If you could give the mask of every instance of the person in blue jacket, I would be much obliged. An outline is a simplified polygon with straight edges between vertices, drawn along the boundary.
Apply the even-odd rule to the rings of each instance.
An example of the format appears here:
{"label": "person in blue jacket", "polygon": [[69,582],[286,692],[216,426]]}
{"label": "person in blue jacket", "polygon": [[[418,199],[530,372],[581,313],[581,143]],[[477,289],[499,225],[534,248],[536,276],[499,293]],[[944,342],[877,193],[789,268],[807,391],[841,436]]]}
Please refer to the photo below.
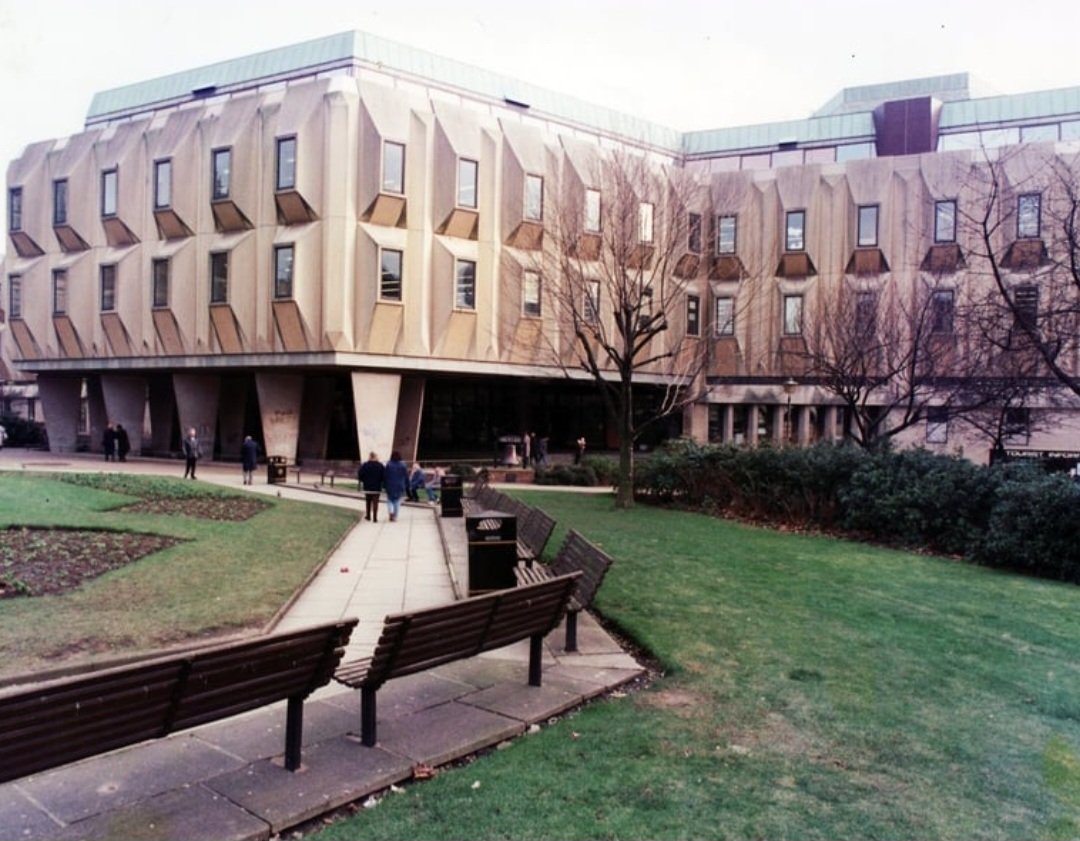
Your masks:
{"label": "person in blue jacket", "polygon": [[384,484],[386,491],[391,523],[396,521],[399,513],[401,500],[405,495],[408,487],[409,477],[408,468],[401,459],[399,452],[394,451],[385,467]]}

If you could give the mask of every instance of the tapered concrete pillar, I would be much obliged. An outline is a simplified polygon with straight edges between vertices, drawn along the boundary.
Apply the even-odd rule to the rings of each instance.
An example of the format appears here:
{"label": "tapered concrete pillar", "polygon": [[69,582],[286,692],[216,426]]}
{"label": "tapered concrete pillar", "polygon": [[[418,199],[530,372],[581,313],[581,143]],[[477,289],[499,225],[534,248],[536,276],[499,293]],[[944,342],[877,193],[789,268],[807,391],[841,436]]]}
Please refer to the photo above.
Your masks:
{"label": "tapered concrete pillar", "polygon": [[43,409],[50,450],[57,453],[74,452],[76,448],[79,429],[80,409],[82,390],[82,379],[77,377],[59,377],[40,373],[37,379],[39,398]]}
{"label": "tapered concrete pillar", "polygon": [[[171,379],[167,374],[148,378],[148,394],[150,421],[150,429],[149,448],[151,452],[160,455],[168,453],[172,450],[173,419],[176,408],[176,400]],[[146,447],[144,442],[144,452]]]}
{"label": "tapered concrete pillar", "polygon": [[300,431],[296,455],[301,459],[306,458],[322,459],[326,457],[331,415],[334,407],[334,378],[323,376],[312,377],[305,377],[302,405]]}
{"label": "tapered concrete pillar", "polygon": [[788,422],[786,412],[788,405],[779,405],[774,407],[771,420],[772,420],[770,434],[772,441],[783,444],[787,443],[785,439]]}
{"label": "tapered concrete pillar", "polygon": [[722,436],[721,440],[726,443],[732,443],[734,439],[734,429],[735,407],[731,404],[724,404],[721,410]]}
{"label": "tapered concrete pillar", "polygon": [[254,434],[256,430],[247,430],[243,428],[250,377],[246,376],[222,376],[218,412],[218,433],[220,437],[219,451],[223,460],[240,459],[240,448],[245,434]]}
{"label": "tapered concrete pillar", "polygon": [[698,443],[707,443],[709,430],[709,404],[692,404],[685,407],[683,411],[683,435]]}
{"label": "tapered concrete pillar", "polygon": [[837,439],[837,418],[838,410],[836,406],[826,406],[824,409],[824,440],[834,443]]}
{"label": "tapered concrete pillar", "polygon": [[107,425],[111,420],[107,414],[102,390],[100,376],[87,376],[85,380],[85,392],[87,403],[87,414],[89,426],[89,451],[99,453],[104,453],[104,432]]}
{"label": "tapered concrete pillar", "polygon": [[209,459],[213,456],[214,450],[220,382],[220,376],[205,374],[178,373],[173,375],[173,384],[177,409],[181,427],[181,438],[185,437],[189,428],[195,428],[200,441],[203,458]]}
{"label": "tapered concrete pillar", "polygon": [[256,382],[262,422],[263,439],[267,456],[281,456],[295,462],[300,426],[300,415],[303,392],[303,376],[290,374],[256,374]]}
{"label": "tapered concrete pillar", "polygon": [[394,429],[397,418],[399,397],[401,389],[401,377],[397,375],[354,372],[352,376],[353,394],[359,452],[362,461],[372,451],[376,452],[381,460],[386,460],[393,449],[395,440]]}
{"label": "tapered concrete pillar", "polygon": [[748,444],[752,446],[757,444],[758,440],[759,408],[756,404],[747,405],[747,421],[746,440]]}
{"label": "tapered concrete pillar", "polygon": [[811,421],[812,407],[808,406],[798,407],[797,418],[797,441],[800,446],[806,446],[810,444],[811,440]]}
{"label": "tapered concrete pillar", "polygon": [[103,374],[100,379],[106,414],[112,423],[122,425],[128,436],[132,454],[139,455],[142,451],[147,389],[145,379],[139,376]]}
{"label": "tapered concrete pillar", "polygon": [[395,425],[393,449],[399,451],[403,459],[411,464],[416,458],[425,387],[425,379],[412,377],[402,379],[398,405],[398,410]]}

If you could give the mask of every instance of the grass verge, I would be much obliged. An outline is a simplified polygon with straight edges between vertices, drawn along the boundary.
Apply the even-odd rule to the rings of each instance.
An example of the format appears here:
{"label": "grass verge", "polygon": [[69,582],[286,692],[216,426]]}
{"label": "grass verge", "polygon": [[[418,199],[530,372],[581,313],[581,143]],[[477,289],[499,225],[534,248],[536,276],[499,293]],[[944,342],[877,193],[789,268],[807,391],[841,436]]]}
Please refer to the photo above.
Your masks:
{"label": "grass verge", "polygon": [[547,729],[396,795],[316,834],[321,839],[388,838],[794,838],[869,839],[1076,838],[1080,827],[1080,588],[824,537],[786,534],[692,514],[640,507],[628,512],[614,511],[608,497],[520,491],[560,523],[548,550],[553,553],[566,527],[577,527],[617,558],[597,598],[598,608],[662,660],[668,675],[639,693],[593,705]]}

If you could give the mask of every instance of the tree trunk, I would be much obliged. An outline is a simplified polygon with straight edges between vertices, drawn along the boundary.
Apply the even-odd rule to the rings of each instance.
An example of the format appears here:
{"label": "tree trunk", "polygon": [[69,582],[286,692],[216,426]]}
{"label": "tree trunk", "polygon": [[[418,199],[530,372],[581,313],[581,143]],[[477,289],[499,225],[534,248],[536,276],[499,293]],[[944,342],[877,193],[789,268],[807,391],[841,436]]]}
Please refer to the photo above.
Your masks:
{"label": "tree trunk", "polygon": [[621,388],[618,411],[619,453],[619,468],[616,498],[616,508],[627,509],[633,507],[634,503],[634,438],[631,384],[624,381]]}

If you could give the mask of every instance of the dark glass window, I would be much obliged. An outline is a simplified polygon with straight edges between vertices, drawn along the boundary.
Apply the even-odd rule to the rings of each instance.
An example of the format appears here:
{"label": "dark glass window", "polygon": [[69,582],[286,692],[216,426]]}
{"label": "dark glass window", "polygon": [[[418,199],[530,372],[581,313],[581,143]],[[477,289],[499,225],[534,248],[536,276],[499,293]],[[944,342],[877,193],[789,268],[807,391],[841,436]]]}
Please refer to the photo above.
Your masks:
{"label": "dark glass window", "polygon": [[58,179],[53,182],[53,225],[63,225],[67,223],[68,217],[68,183],[67,179]]}
{"label": "dark glass window", "polygon": [[870,334],[874,332],[876,328],[877,302],[877,293],[870,291],[857,292],[855,314],[855,323],[856,331],[861,335]]}
{"label": "dark glass window", "polygon": [[460,309],[475,310],[476,272],[476,262],[467,260],[458,260],[455,269],[455,306]]}
{"label": "dark glass window", "polygon": [[783,301],[784,307],[783,334],[789,336],[795,336],[802,335],[803,327],[803,295],[785,295]]}
{"label": "dark glass window", "polygon": [[275,187],[276,191],[289,190],[296,188],[297,142],[296,136],[277,138],[276,143],[276,166]]}
{"label": "dark glass window", "polygon": [[382,249],[380,260],[380,281],[379,294],[381,299],[392,301],[401,301],[403,296],[403,252],[399,250]]}
{"label": "dark glass window", "polygon": [[715,334],[718,336],[734,336],[734,300],[730,297],[718,297],[715,301]]}
{"label": "dark glass window", "polygon": [[8,218],[9,232],[17,232],[22,230],[22,187],[9,188]]}
{"label": "dark glass window", "polygon": [[210,279],[211,283],[210,292],[210,304],[227,303],[228,297],[228,252],[216,252],[210,254]]}
{"label": "dark glass window", "polygon": [[737,224],[737,217],[734,215],[722,215],[717,217],[716,246],[716,254],[721,255],[734,254],[736,250]]}
{"label": "dark glass window", "polygon": [[478,162],[469,159],[461,158],[458,162],[458,181],[457,202],[458,206],[468,208],[478,208]]}
{"label": "dark glass window", "polygon": [[62,315],[66,313],[67,309],[67,272],[61,269],[53,270],[52,276],[53,288],[53,315]]}
{"label": "dark glass window", "polygon": [[381,190],[387,193],[400,194],[404,193],[405,146],[398,142],[385,141],[383,145],[383,169]]}
{"label": "dark glass window", "polygon": [[878,205],[866,205],[858,207],[857,247],[874,247],[878,245],[878,215],[879,209]]}
{"label": "dark glass window", "polygon": [[695,254],[700,254],[702,249],[702,218],[700,214],[696,213],[689,213],[687,219],[687,247],[689,252]]}
{"label": "dark glass window", "polygon": [[1031,285],[1018,286],[1014,291],[1014,300],[1015,316],[1019,326],[1032,330],[1036,327],[1038,315],[1038,287]]}
{"label": "dark glass window", "polygon": [[700,336],[700,297],[696,295],[687,295],[687,335],[692,336]]}
{"label": "dark glass window", "polygon": [[226,199],[230,196],[231,182],[231,148],[213,150],[212,155],[212,200]]}
{"label": "dark glass window", "polygon": [[805,226],[806,216],[804,210],[788,211],[786,215],[785,238],[785,251],[790,252],[805,251]]}
{"label": "dark glass window", "polygon": [[1040,236],[1041,197],[1038,193],[1019,195],[1017,210],[1017,238],[1036,238]]}
{"label": "dark glass window", "polygon": [[171,159],[165,159],[154,162],[154,209],[171,208],[171,194],[172,166]]}
{"label": "dark glass window", "polygon": [[525,180],[524,211],[524,219],[531,221],[541,221],[543,217],[543,178],[536,175],[526,175]]}
{"label": "dark glass window", "polygon": [[293,296],[294,245],[279,245],[274,248],[274,299],[287,299]]}
{"label": "dark glass window", "polygon": [[541,317],[541,278],[538,272],[526,270],[523,274],[523,314],[532,317]]}
{"label": "dark glass window", "polygon": [[116,270],[116,265],[104,265],[100,267],[100,306],[101,312],[110,312],[115,310],[117,305]]}
{"label": "dark glass window", "polygon": [[169,306],[169,271],[170,265],[168,259],[154,259],[152,263],[152,306],[157,308]]}
{"label": "dark glass window", "polygon": [[935,243],[952,243],[956,241],[957,204],[955,200],[944,200],[935,202],[935,220],[934,235]]}
{"label": "dark glass window", "polygon": [[584,231],[588,233],[599,233],[601,229],[601,195],[599,190],[591,189],[586,189],[585,194],[584,217]]}
{"label": "dark glass window", "polygon": [[590,281],[586,281],[583,297],[583,319],[588,322],[597,322],[599,319],[600,295],[600,285],[599,281]]}
{"label": "dark glass window", "polygon": [[932,295],[931,304],[931,330],[935,333],[949,334],[953,332],[954,300],[954,290],[935,290]]}
{"label": "dark glass window", "polygon": [[21,275],[9,275],[9,314],[12,319],[16,319],[21,318]]}
{"label": "dark glass window", "polygon": [[118,170],[114,168],[102,171],[101,176],[101,217],[109,217],[117,215],[118,197]]}

